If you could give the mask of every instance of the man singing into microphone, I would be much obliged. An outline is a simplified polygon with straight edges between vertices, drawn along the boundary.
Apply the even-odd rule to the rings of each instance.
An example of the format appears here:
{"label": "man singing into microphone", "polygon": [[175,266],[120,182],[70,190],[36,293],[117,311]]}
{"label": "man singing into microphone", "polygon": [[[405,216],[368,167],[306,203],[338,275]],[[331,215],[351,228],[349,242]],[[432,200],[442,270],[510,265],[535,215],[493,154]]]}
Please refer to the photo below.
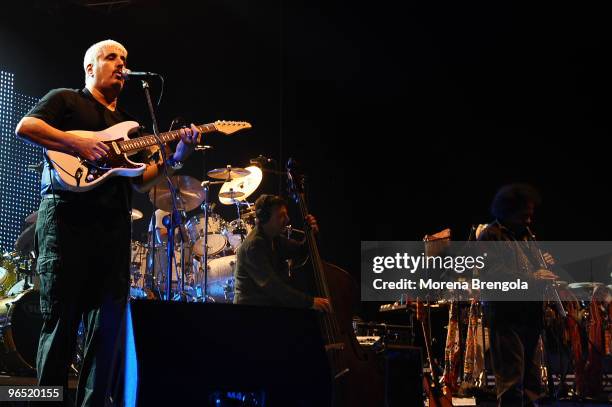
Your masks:
{"label": "man singing into microphone", "polygon": [[[55,177],[54,170],[45,162],[41,183],[41,200],[36,228],[38,257],[37,268],[40,278],[40,304],[44,322],[40,335],[36,367],[39,385],[63,385],[66,393],[68,368],[75,348],[77,329],[82,317],[85,325],[84,357],[79,379],[76,404],[81,406],[104,406],[114,351],[129,289],[131,188],[143,191],[155,183],[162,170],[162,159],[140,158],[148,164],[143,176],[131,180],[121,177],[112,178],[90,191],[77,193],[64,190]],[[100,131],[120,122],[132,119],[117,106],[117,99],[124,86],[127,51],[121,44],[110,39],[92,45],[84,56],[85,85],[83,89],[53,89],[17,124],[16,132],[19,137],[44,148],[75,154],[84,159],[96,160],[107,155],[108,147],[99,141],[70,134],[69,130]],[[194,141],[200,136],[194,125],[181,131],[181,139],[173,155],[169,154],[169,161],[180,162],[192,152]]]}

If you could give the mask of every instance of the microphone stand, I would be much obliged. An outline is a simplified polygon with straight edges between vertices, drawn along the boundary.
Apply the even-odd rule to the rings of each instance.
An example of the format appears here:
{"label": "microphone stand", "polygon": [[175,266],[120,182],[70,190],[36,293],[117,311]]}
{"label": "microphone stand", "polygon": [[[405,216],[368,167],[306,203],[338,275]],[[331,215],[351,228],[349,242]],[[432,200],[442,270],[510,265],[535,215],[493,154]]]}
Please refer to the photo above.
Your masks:
{"label": "microphone stand", "polygon": [[160,138],[159,131],[154,109],[151,98],[149,85],[147,81],[143,79],[141,81],[152,122],[153,134],[158,144],[163,162],[163,169],[170,193],[171,193],[172,209],[171,213],[169,217],[170,221],[167,226],[168,228],[167,259],[168,257],[166,275],[166,291],[165,300],[169,302],[172,298],[171,294],[172,270],[174,255],[174,229],[176,226],[175,222],[178,217],[178,211],[176,207],[176,192],[168,174],[167,162],[167,158],[164,144]]}
{"label": "microphone stand", "polygon": [[[149,241],[151,253],[151,271],[151,289],[158,294],[161,299],[161,293],[159,285],[157,284],[156,265],[157,234],[157,222],[156,209],[155,205],[157,194],[157,188],[153,186],[153,214],[150,223],[149,232]],[[147,263],[148,265],[148,258]]]}
{"label": "microphone stand", "polygon": [[[548,341],[548,336],[545,327],[545,323],[544,320],[542,325],[543,333],[543,343],[544,349],[543,362],[547,363],[546,378],[548,382],[547,387],[550,399],[555,400],[559,400],[558,393],[555,388],[552,371],[552,364],[550,358],[550,354],[546,348],[546,344]],[[562,321],[565,321],[568,314],[564,307],[553,281],[552,283],[545,283],[544,300],[546,302],[546,292],[552,293],[552,300]],[[538,244],[535,235],[527,225],[526,230],[531,238],[531,242],[534,244],[539,256],[539,261],[542,267],[549,271],[550,269]],[[557,335],[552,335],[554,338],[555,344],[559,353],[559,364],[560,374],[563,368],[561,362],[562,356],[562,344]],[[561,390],[564,385],[561,375],[559,378],[559,390]],[[543,319],[545,315],[545,311],[543,308]]]}
{"label": "microphone stand", "polygon": [[[551,290],[553,298],[552,301],[554,302],[558,312],[564,318],[568,315],[563,305],[557,290],[554,285],[554,283],[548,283],[545,287],[546,291]],[[550,269],[546,261],[534,235],[529,227],[526,228],[536,248],[540,258],[541,266],[547,270],[551,270]]]}

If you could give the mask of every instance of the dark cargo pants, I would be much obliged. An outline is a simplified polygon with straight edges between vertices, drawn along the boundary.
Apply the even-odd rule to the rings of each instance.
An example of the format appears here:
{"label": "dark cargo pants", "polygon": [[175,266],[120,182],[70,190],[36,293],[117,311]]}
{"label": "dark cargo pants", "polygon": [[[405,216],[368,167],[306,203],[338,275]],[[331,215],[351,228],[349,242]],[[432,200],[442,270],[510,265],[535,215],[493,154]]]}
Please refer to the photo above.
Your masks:
{"label": "dark cargo pants", "polygon": [[543,395],[540,368],[540,362],[541,354],[538,348],[540,336],[542,329],[542,302],[520,302],[491,302],[484,308],[489,327],[492,365],[495,376],[498,404],[499,407],[529,407],[534,405],[534,401]]}
{"label": "dark cargo pants", "polygon": [[66,199],[56,195],[43,198],[39,208],[36,230],[38,255],[37,268],[40,279],[40,304],[44,321],[40,336],[37,358],[37,373],[39,385],[63,386],[66,395],[68,369],[75,349],[77,330],[82,318],[85,326],[84,354],[77,391],[77,406],[104,406],[104,395],[111,384],[109,380],[129,289],[130,237],[129,215],[120,211],[97,208],[79,197]]}

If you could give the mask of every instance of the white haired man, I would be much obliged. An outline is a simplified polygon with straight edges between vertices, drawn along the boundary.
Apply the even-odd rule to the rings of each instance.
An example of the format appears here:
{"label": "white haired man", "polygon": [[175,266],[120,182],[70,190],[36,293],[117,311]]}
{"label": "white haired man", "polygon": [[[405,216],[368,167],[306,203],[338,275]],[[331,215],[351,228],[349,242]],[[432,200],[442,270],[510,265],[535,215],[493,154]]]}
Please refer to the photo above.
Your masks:
{"label": "white haired man", "polygon": [[[44,321],[40,336],[37,360],[38,385],[67,385],[68,368],[74,351],[78,326],[82,317],[85,325],[84,356],[77,392],[76,404],[86,406],[102,406],[108,388],[113,356],[129,290],[131,189],[144,191],[158,179],[163,164],[156,154],[149,154],[147,158],[139,157],[148,164],[143,175],[136,179],[113,177],[91,191],[77,193],[64,190],[55,177],[53,169],[45,162],[41,184],[41,200],[36,228],[36,242],[38,253],[37,271],[40,277],[41,310]],[[117,106],[117,99],[124,86],[122,71],[126,67],[127,51],[120,43],[108,40],[91,45],[84,57],[85,89],[53,89],[17,124],[16,132],[19,137],[44,148],[74,153],[88,160],[95,160],[105,156],[108,148],[104,143],[91,139],[70,135],[69,130],[99,131],[131,118]],[[180,142],[170,159],[182,161],[192,152],[194,141],[200,135],[193,124],[190,129],[182,129]]]}

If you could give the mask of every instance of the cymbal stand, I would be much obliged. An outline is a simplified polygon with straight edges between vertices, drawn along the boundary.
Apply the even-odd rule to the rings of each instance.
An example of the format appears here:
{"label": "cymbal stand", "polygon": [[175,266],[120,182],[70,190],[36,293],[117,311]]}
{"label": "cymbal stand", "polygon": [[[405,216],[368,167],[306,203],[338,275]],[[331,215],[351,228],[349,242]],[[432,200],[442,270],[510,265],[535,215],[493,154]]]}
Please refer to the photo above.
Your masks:
{"label": "cymbal stand", "polygon": [[196,146],[196,151],[202,151],[203,173],[203,180],[201,184],[204,194],[204,201],[201,205],[201,208],[204,213],[204,225],[203,248],[203,254],[202,261],[200,266],[201,270],[204,274],[204,278],[203,287],[201,287],[202,302],[208,302],[208,226],[208,222],[210,210],[209,197],[211,182],[206,180],[207,176],[206,161],[206,151],[212,147],[206,145],[202,146]]}
{"label": "cymbal stand", "polygon": [[[232,193],[232,198],[231,196],[232,201],[236,206],[237,214],[238,228],[237,230],[241,238],[241,243],[245,238],[245,234],[246,230],[245,230],[243,221],[241,217],[240,206],[243,204],[239,200],[233,197],[233,194],[236,192],[231,187],[229,191],[231,195]],[[229,175],[228,178],[229,180]]]}
{"label": "cymbal stand", "polygon": [[210,185],[211,181],[203,181],[201,184],[203,188],[204,194],[204,202],[200,205],[204,213],[204,226],[203,249],[203,256],[201,266],[203,270],[204,276],[204,280],[202,290],[202,298],[203,302],[208,302],[208,234],[208,222],[210,209],[209,200]]}

